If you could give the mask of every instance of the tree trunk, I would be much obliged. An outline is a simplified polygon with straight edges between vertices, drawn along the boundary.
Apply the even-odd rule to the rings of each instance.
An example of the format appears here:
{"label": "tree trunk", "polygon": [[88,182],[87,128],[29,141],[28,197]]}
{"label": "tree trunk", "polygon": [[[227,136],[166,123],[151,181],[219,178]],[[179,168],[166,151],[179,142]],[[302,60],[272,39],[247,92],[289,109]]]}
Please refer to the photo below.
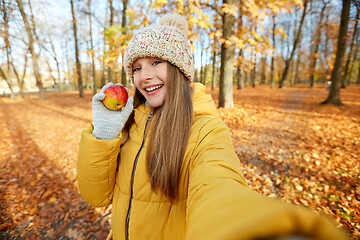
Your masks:
{"label": "tree trunk", "polygon": [[[243,54],[243,49],[239,49],[238,61],[239,59],[237,70],[237,89],[239,89],[239,90],[243,89],[244,81],[242,73],[243,63],[243,58],[242,60]],[[237,30],[240,34],[241,37],[244,37],[243,22],[243,1],[240,1],[239,8],[239,17],[238,30]]]}
{"label": "tree trunk", "polygon": [[204,81],[203,74],[204,69],[203,64],[203,56],[204,50],[203,45],[201,39],[199,40],[201,41],[199,41],[201,45],[200,52],[201,50],[200,59],[200,82],[205,85],[203,79]]}
{"label": "tree trunk", "polygon": [[318,56],[320,42],[321,40],[321,31],[323,22],[324,14],[325,11],[328,3],[326,2],[325,2],[322,8],[320,13],[319,20],[315,34],[314,40],[314,49],[313,54],[311,59],[312,59],[310,67],[311,74],[310,77],[310,85],[312,89],[314,86],[314,73],[315,73]]}
{"label": "tree trunk", "polygon": [[301,60],[301,56],[300,54],[301,50],[301,46],[299,46],[298,50],[296,66],[295,67],[295,73],[294,80],[293,84],[298,84],[299,80],[299,68]]}
{"label": "tree trunk", "polygon": [[1,2],[1,14],[2,12],[4,30],[3,30],[5,49],[6,49],[7,65],[8,71],[10,68],[10,49],[9,32],[9,9],[6,5],[6,2],[3,0]]}
{"label": "tree trunk", "polygon": [[[65,52],[65,56],[67,71],[65,77],[67,79],[69,78],[71,70],[70,65],[69,53],[68,46],[68,42],[66,38],[64,38],[63,47],[63,52]],[[66,87],[65,85],[64,87]]]}
{"label": "tree trunk", "polygon": [[95,67],[95,55],[93,43],[92,28],[92,17],[91,4],[91,0],[88,0],[89,19],[89,27],[90,33],[89,31],[90,36],[90,40],[91,56],[92,78],[93,92],[94,96],[97,92],[96,78]]}
{"label": "tree trunk", "polygon": [[48,57],[46,60],[46,65],[47,63],[49,73],[52,80],[53,80],[53,84],[51,85],[56,85],[54,86],[58,85],[58,83],[55,77],[53,76],[51,67]]}
{"label": "tree trunk", "polygon": [[[1,3],[1,7],[0,7],[2,15],[4,28],[3,35],[6,52],[7,66],[7,70],[9,74],[10,70],[10,64],[12,67],[15,75],[17,79],[19,90],[19,94],[21,98],[23,95],[23,85],[21,82],[15,66],[14,63],[13,56],[12,58],[11,46],[9,38],[9,10],[10,8],[6,5],[6,1],[2,0]],[[4,79],[8,86],[11,92],[11,96],[13,97],[15,96],[15,92],[13,91],[12,87],[5,74],[1,69],[1,75]],[[25,63],[27,62],[25,59]]]}
{"label": "tree trunk", "polygon": [[[127,5],[128,1],[126,0],[122,0],[123,4],[122,19],[122,34],[126,34],[127,33],[126,26],[127,22],[126,19],[126,15]],[[125,73],[124,65],[122,65],[121,72],[122,85],[127,86],[126,71]],[[124,63],[124,53],[122,53],[122,60]]]}
{"label": "tree trunk", "polygon": [[78,81],[78,86],[80,99],[84,97],[84,93],[82,84],[81,65],[79,58],[78,42],[77,35],[77,28],[75,15],[74,11],[73,0],[70,0],[73,24],[73,29],[75,44],[75,54],[76,66]]}
{"label": "tree trunk", "polygon": [[[205,59],[204,74],[203,81],[205,86],[207,83],[207,79],[208,65],[206,62],[208,61]],[[207,57],[207,54],[206,55]]]}
{"label": "tree trunk", "polygon": [[274,63],[276,51],[275,52],[276,46],[276,36],[275,38],[276,23],[275,18],[276,16],[274,12],[272,15],[272,24],[273,22],[272,29],[272,33],[273,49],[273,54],[271,58],[271,64],[270,81],[270,87],[273,88],[274,86]]}
{"label": "tree trunk", "polygon": [[216,79],[215,75],[216,65],[216,49],[213,54],[213,58],[212,69],[212,90],[214,91],[216,87]]}
{"label": "tree trunk", "polygon": [[[18,73],[14,64],[14,60],[13,60],[11,56],[11,63],[14,72],[17,79],[18,84],[19,88],[19,96],[22,97],[23,97],[24,82],[24,78],[26,73],[27,67],[27,62],[28,58],[27,55],[27,51],[25,54],[25,61],[23,71],[23,73],[21,79]],[[10,52],[10,57],[11,55],[11,53]]]}
{"label": "tree trunk", "polygon": [[198,71],[198,69],[195,69],[194,76],[194,82],[199,82]]}
{"label": "tree trunk", "polygon": [[357,80],[357,85],[360,85],[360,63],[359,65],[358,73]]}
{"label": "tree trunk", "polygon": [[61,85],[61,79],[60,66],[57,56],[55,49],[55,47],[52,40],[51,35],[51,33],[49,33],[48,36],[49,38],[49,42],[51,46],[52,52],[52,56],[55,62],[56,62],[57,74],[58,75],[57,78],[56,82],[58,83],[59,88],[60,92],[62,90]]}
{"label": "tree trunk", "polygon": [[12,99],[14,95],[14,93],[13,89],[7,78],[5,73],[3,71],[0,65],[0,76],[4,79],[8,86],[11,92]]}
{"label": "tree trunk", "polygon": [[[328,59],[330,53],[329,50],[329,45],[330,37],[329,16],[329,11],[327,11],[326,16],[326,18],[324,26],[325,30],[324,29],[325,36],[323,56],[324,59]],[[322,67],[323,71],[322,72],[322,79],[325,83],[328,79],[329,73],[330,73],[329,64],[325,61],[324,60]]]}
{"label": "tree trunk", "polygon": [[257,59],[257,53],[254,53],[253,58],[253,67],[252,71],[251,76],[252,87],[254,88],[256,83],[256,75]]}
{"label": "tree trunk", "polygon": [[338,38],[337,47],[336,57],[334,67],[332,71],[331,78],[331,85],[329,95],[327,99],[321,103],[326,104],[342,105],[340,98],[340,92],[341,78],[342,66],[344,59],[344,54],[346,49],[347,33],[351,0],[343,0],[342,3],[341,19]]}
{"label": "tree trunk", "polygon": [[[358,58],[359,49],[357,46],[354,54],[353,52],[353,57],[351,61],[350,62],[349,73],[348,73],[349,75],[346,80],[347,80],[346,83],[348,85],[350,85],[352,76],[353,69],[355,64],[354,64]],[[359,32],[358,34],[357,32],[357,38],[358,36]]]}
{"label": "tree trunk", "polygon": [[242,89],[243,89],[244,82],[241,68],[239,66],[237,69],[237,74],[238,82],[237,80],[238,85],[237,89],[241,90]]}
{"label": "tree trunk", "polygon": [[245,86],[247,87],[249,83],[249,72],[247,71],[245,71]]}
{"label": "tree trunk", "polygon": [[341,87],[344,88],[346,87],[346,82],[348,78],[349,67],[352,54],[354,45],[357,35],[358,27],[358,23],[360,15],[360,4],[355,1],[354,1],[357,8],[357,11],[355,21],[354,28],[351,41],[349,52],[345,66],[345,68],[341,84]]}
{"label": "tree trunk", "polygon": [[[114,15],[113,0],[108,0],[109,4],[110,16],[109,23],[109,27],[113,26],[114,25],[113,21],[114,19]],[[113,82],[113,71],[112,69],[113,65],[113,61],[109,61],[108,64],[107,68],[108,74],[108,82]],[[109,54],[112,55],[113,45],[112,47],[110,43],[109,45]]]}
{"label": "tree trunk", "polygon": [[239,52],[239,61],[240,59],[239,65],[237,71],[237,76],[238,80],[237,82],[238,84],[237,89],[243,89],[244,81],[242,73],[242,55],[243,51],[242,48]]}
{"label": "tree trunk", "polygon": [[293,57],[298,43],[300,39],[301,31],[305,17],[307,13],[307,7],[309,0],[304,0],[304,6],[300,22],[299,26],[294,43],[290,56],[286,61],[285,66],[285,68],[283,72],[281,80],[279,82],[279,88],[282,88],[287,77],[290,67],[291,62]]}
{"label": "tree trunk", "polygon": [[35,53],[34,46],[34,39],[33,32],[31,28],[27,19],[27,17],[24,11],[23,4],[22,0],[16,0],[20,13],[21,13],[25,28],[28,38],[28,48],[32,57],[33,69],[36,81],[36,84],[39,89],[39,97],[40,99],[44,99],[46,98],[45,91],[42,84],[41,75],[39,71],[38,62],[38,55],[39,54]]}
{"label": "tree trunk", "polygon": [[[234,30],[235,16],[230,13],[223,13],[223,37],[225,41],[229,41],[230,45],[225,42],[221,44],[221,59],[220,78],[219,101],[219,107],[233,107],[233,68],[235,45],[231,42],[231,39],[234,35]],[[223,0],[223,4],[228,4],[230,9],[234,4],[236,0]]]}
{"label": "tree trunk", "polygon": [[266,67],[267,63],[266,65],[267,61],[266,63],[266,57],[262,57],[260,61],[261,62],[261,66],[260,77],[261,77],[260,84],[266,84]]}

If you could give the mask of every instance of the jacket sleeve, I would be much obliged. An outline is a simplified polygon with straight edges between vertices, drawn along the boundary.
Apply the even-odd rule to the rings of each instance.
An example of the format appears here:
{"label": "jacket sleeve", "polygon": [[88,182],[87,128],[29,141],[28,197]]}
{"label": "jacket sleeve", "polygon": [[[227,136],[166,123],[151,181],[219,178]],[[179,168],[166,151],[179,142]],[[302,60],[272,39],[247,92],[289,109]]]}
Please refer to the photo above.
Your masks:
{"label": "jacket sleeve", "polygon": [[117,157],[119,153],[121,140],[120,138],[109,140],[99,140],[91,133],[93,128],[91,124],[82,131],[79,149],[77,165],[77,179],[80,192],[83,198],[91,205],[96,207],[100,207],[108,205],[112,202],[113,191],[115,183],[115,179],[117,164]]}
{"label": "jacket sleeve", "polygon": [[208,239],[273,239],[277,237],[298,235],[314,239],[346,239],[344,233],[337,229],[334,223],[326,217],[309,210],[258,194],[248,187],[241,172],[239,160],[232,146],[230,133],[225,124],[219,119],[214,118],[207,121],[199,132],[198,143],[194,150],[189,176],[189,182],[186,217],[186,239]]}

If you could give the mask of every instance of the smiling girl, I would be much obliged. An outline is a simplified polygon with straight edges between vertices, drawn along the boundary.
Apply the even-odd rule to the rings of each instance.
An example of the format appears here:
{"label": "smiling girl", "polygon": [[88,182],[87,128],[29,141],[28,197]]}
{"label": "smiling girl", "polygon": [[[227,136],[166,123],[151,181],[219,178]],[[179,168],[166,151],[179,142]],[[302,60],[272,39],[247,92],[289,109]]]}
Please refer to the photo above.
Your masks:
{"label": "smiling girl", "polygon": [[112,111],[105,108],[101,101],[104,97],[103,91],[113,83],[107,84],[101,91],[93,97],[93,123],[82,132],[77,166],[79,191],[86,201],[97,208],[112,204],[112,231],[108,238],[119,239],[187,239],[191,240],[212,239],[278,239],[289,236],[285,239],[344,239],[343,233],[336,229],[335,225],[325,217],[303,209],[257,194],[248,187],[240,169],[239,160],[233,148],[229,130],[219,116],[211,96],[205,93],[205,87],[198,83],[192,83],[194,74],[194,63],[187,36],[188,30],[186,19],[176,14],[169,14],[160,19],[159,23],[143,29],[132,38],[125,52],[124,63],[128,78],[135,86],[134,96],[130,98],[122,111]]}

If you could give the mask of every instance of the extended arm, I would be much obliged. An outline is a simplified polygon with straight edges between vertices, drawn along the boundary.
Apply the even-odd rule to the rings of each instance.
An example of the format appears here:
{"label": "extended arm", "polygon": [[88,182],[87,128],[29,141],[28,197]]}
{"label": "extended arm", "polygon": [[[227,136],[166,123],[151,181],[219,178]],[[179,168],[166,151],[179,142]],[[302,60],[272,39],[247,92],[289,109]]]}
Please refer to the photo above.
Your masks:
{"label": "extended arm", "polygon": [[232,147],[230,134],[224,123],[215,118],[208,121],[203,127],[198,137],[199,143],[193,153],[194,157],[190,175],[187,208],[186,239],[268,239],[275,239],[279,237],[299,235],[313,239],[346,239],[342,232],[338,231],[333,223],[325,217],[310,211],[258,194],[247,187],[241,172],[238,158]]}

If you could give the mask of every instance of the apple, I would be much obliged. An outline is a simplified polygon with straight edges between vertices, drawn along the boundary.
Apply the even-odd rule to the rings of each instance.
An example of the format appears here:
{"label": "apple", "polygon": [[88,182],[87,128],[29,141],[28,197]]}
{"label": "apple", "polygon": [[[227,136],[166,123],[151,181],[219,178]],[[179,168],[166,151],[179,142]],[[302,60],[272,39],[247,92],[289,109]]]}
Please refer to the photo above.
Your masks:
{"label": "apple", "polygon": [[124,87],[120,85],[112,85],[110,86],[104,90],[105,98],[103,99],[103,103],[105,106],[106,107],[111,110],[119,110],[126,105],[128,97],[128,93],[125,87]]}

